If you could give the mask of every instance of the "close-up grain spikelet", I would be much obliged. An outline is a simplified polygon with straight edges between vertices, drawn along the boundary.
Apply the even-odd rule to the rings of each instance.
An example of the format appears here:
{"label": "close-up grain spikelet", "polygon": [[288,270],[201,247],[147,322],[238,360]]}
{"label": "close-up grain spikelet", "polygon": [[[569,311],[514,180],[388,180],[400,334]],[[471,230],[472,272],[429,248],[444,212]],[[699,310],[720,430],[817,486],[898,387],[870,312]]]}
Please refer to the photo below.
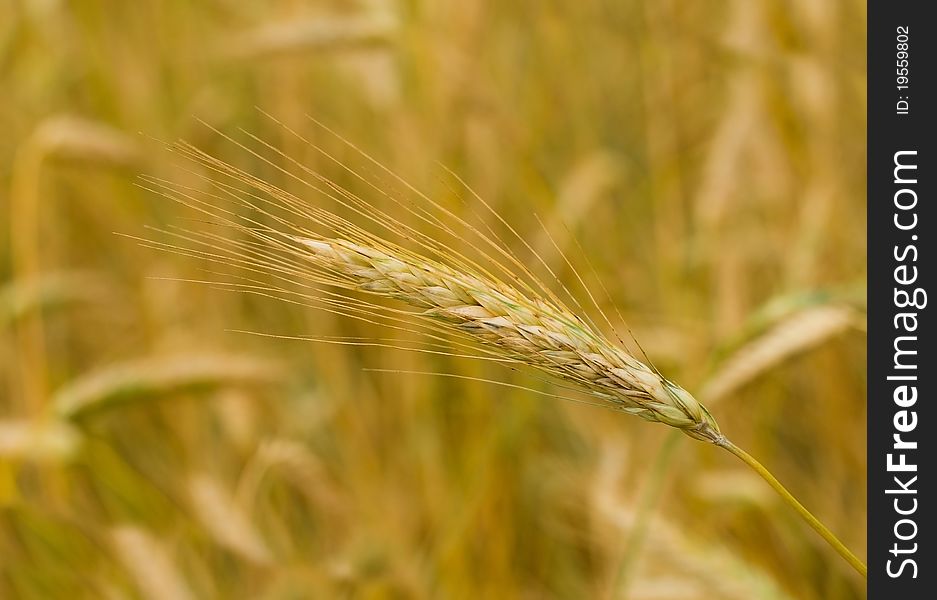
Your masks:
{"label": "close-up grain spikelet", "polygon": [[865,58],[867,10],[859,0],[759,2],[364,0],[287,0],[83,2],[0,0],[0,463],[0,599],[595,598],[605,600],[857,600],[863,597],[865,558],[878,565],[871,534],[868,439],[867,264]]}
{"label": "close-up grain spikelet", "polygon": [[[443,342],[453,335],[462,354],[420,347],[410,349],[485,359],[511,366],[529,368],[557,383],[560,398],[578,394],[581,400],[673,427],[693,438],[726,449],[754,470],[852,566],[865,575],[865,565],[779,483],[759,462],[724,436],[710,412],[689,393],[638,358],[603,334],[567,286],[556,280],[578,313],[534,273],[489,226],[485,232],[421,192],[378,161],[320,123],[312,121],[375,168],[416,195],[418,202],[410,205],[320,147],[265,112],[266,117],[365,184],[375,193],[423,220],[439,237],[422,232],[337,182],[291,158],[258,137],[245,132],[254,147],[216,131],[245,152],[289,176],[313,194],[336,203],[372,226],[367,228],[180,141],[169,148],[215,176],[201,175],[203,188],[145,176],[142,186],[206,215],[222,232],[192,231],[165,232],[176,242],[142,239],[143,244],[200,258],[236,270],[233,279],[210,283],[319,307],[334,313],[395,329],[421,327],[434,342]],[[449,173],[530,251],[552,278],[557,275],[513,228],[455,174]],[[476,258],[448,248],[442,238],[447,235],[473,235],[482,249]],[[576,278],[610,330],[615,328],[577,271]],[[378,344],[389,342],[318,338],[327,343]],[[253,277],[251,273],[271,275],[285,285],[269,285]],[[278,165],[264,151],[296,169],[299,174]],[[378,302],[372,296],[399,302],[409,309]],[[232,209],[221,203],[234,201]]]}

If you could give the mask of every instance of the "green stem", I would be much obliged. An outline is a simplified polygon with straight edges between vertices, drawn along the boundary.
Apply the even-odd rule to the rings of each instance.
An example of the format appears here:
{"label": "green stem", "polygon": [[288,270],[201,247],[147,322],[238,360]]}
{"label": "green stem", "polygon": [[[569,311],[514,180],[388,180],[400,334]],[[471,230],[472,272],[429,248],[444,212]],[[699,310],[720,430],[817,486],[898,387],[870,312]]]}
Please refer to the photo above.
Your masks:
{"label": "green stem", "polygon": [[727,439],[724,438],[716,443],[732,453],[744,462],[762,477],[809,525],[822,537],[854,568],[864,577],[867,577],[867,566],[857,557],[827,528],[811,513],[760,463],[753,457]]}

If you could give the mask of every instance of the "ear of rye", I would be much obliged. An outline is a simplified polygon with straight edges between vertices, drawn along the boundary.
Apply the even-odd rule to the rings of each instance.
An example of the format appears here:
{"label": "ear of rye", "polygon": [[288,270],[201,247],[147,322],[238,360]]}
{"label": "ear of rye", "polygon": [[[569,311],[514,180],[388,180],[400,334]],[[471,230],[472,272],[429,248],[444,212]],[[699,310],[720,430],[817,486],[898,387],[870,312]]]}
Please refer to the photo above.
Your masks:
{"label": "ear of rye", "polygon": [[[460,335],[482,354],[504,357],[509,363],[520,363],[574,386],[603,405],[674,427],[695,439],[710,442],[732,453],[762,477],[825,540],[863,576],[867,566],[795,498],[763,465],[723,435],[710,413],[693,396],[609,340],[568,307],[492,234],[491,238],[410,185],[350,143],[346,143],[383,172],[426,201],[428,205],[477,236],[483,263],[474,261],[403,222],[253,136],[255,140],[313,178],[313,182],[293,174],[238,143],[256,157],[399,239],[427,251],[434,259],[375,234],[330,211],[316,206],[184,143],[173,148],[237,185],[252,188],[255,193],[209,180],[216,192],[200,196],[198,190],[151,178],[146,181],[154,190],[201,212],[249,237],[247,241],[209,234],[177,234],[190,248],[157,242],[154,246],[255,272],[267,273],[290,286],[308,289],[317,284],[394,299],[417,309],[401,316],[400,311],[350,296],[319,290],[321,297],[243,277],[239,289],[303,304],[307,299],[331,312],[355,318],[383,317],[407,328],[412,323]],[[325,155],[398,206],[445,236],[458,234],[429,210],[414,210],[323,151]],[[217,207],[213,201],[224,197],[233,198],[251,217]],[[530,250],[534,249],[479,196],[473,195]],[[516,284],[503,283],[492,270]],[[286,126],[285,130],[310,143]],[[328,231],[328,236],[306,227]],[[556,278],[548,264],[540,262]]]}
{"label": "ear of rye", "polygon": [[295,241],[305,249],[308,262],[335,279],[338,284],[398,300],[423,310],[423,315],[446,325],[481,343],[553,377],[573,383],[610,406],[651,421],[660,422],[680,429],[693,438],[717,443],[722,437],[717,424],[708,411],[685,390],[660,376],[624,350],[611,342],[566,308],[548,299],[534,298],[511,286],[478,274],[462,272],[415,253],[388,246],[365,245],[342,239],[295,237]]}

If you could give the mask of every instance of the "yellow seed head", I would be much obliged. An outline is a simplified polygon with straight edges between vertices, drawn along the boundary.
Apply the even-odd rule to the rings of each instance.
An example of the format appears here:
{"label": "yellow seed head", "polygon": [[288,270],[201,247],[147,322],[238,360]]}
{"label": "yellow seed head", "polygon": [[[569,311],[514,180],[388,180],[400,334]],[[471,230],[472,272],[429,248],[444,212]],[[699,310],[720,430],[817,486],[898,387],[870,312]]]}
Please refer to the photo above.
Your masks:
{"label": "yellow seed head", "polygon": [[708,411],[685,390],[664,378],[602,335],[566,308],[546,299],[532,298],[515,288],[480,275],[461,272],[441,263],[398,248],[369,246],[342,239],[294,238],[305,249],[308,260],[347,285],[375,294],[396,299],[423,310],[423,315],[439,321],[481,343],[549,375],[574,383],[584,391],[608,405],[628,413],[676,427],[695,438],[716,443],[722,438],[717,424]]}

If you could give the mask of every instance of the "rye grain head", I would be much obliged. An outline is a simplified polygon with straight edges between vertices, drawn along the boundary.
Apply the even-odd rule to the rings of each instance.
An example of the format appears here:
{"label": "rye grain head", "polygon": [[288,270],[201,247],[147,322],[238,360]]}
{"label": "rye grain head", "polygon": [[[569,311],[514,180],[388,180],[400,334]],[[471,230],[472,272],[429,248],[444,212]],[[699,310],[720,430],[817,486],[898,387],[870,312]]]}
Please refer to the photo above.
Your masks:
{"label": "rye grain head", "polygon": [[440,322],[514,360],[560,380],[572,383],[590,395],[621,411],[678,428],[692,437],[716,443],[721,439],[719,427],[706,409],[687,391],[666,379],[604,336],[566,307],[547,298],[536,298],[500,281],[479,274],[454,269],[441,263],[392,245],[364,245],[345,239],[296,237],[310,264],[335,278],[337,282],[369,293],[392,298],[422,310],[421,316]]}
{"label": "rye grain head", "polygon": [[[172,149],[197,165],[195,186],[144,176],[142,187],[183,204],[209,218],[209,226],[201,230],[162,231],[170,241],[140,239],[146,245],[205,260],[233,271],[234,282],[206,282],[318,309],[397,332],[421,332],[436,349],[406,346],[400,339],[318,338],[322,342],[396,348],[495,361],[511,367],[523,366],[557,381],[557,388],[574,391],[600,405],[674,427],[697,440],[709,442],[732,453],[761,476],[832,547],[862,575],[866,565],[785,489],[758,461],[725,437],[709,412],[693,396],[628,351],[620,337],[617,344],[602,332],[615,333],[615,328],[556,241],[545,231],[607,327],[599,327],[542,256],[503,218],[467,186],[476,207],[487,209],[489,220],[479,219],[479,228],[421,191],[321,124],[364,161],[372,177],[362,174],[287,126],[272,119],[286,131],[336,165],[340,174],[376,198],[371,202],[250,133],[250,146],[215,131],[307,193],[292,193],[182,142]],[[489,224],[491,218],[505,228],[564,292],[567,302],[541,280]],[[417,203],[399,198],[392,188],[402,191]],[[451,352],[453,346],[468,350],[463,355]],[[570,395],[544,394],[580,401]]]}
{"label": "rye grain head", "polygon": [[[577,310],[573,309],[537,277],[491,229],[483,232],[444,206],[417,191],[426,207],[415,208],[370,182],[369,190],[395,206],[395,212],[383,210],[332,180],[296,162],[262,140],[251,138],[295,168],[281,173],[358,216],[354,222],[182,142],[172,149],[210,171],[204,182],[211,191],[147,177],[143,186],[183,203],[231,229],[235,235],[185,232],[182,245],[170,248],[250,272],[271,275],[290,285],[261,291],[295,294],[295,287],[326,287],[297,295],[332,312],[356,318],[391,315],[397,329],[405,329],[412,320],[435,334],[458,337],[471,356],[527,367],[585,396],[586,401],[675,427],[696,439],[718,443],[724,438],[711,414],[690,394],[605,335],[566,287],[561,285]],[[481,256],[471,258],[453,248],[459,235],[473,235]],[[393,299],[408,306],[404,314],[383,304],[361,299],[361,295]],[[232,200],[248,213],[220,208],[224,202]],[[536,256],[536,252],[511,227],[511,232]],[[258,291],[257,279],[240,287]],[[235,142],[258,158],[264,155]],[[409,224],[405,219],[423,225],[421,230]],[[362,177],[338,162],[356,178]],[[497,214],[478,197],[485,209]],[[595,309],[602,311],[590,293]]]}

